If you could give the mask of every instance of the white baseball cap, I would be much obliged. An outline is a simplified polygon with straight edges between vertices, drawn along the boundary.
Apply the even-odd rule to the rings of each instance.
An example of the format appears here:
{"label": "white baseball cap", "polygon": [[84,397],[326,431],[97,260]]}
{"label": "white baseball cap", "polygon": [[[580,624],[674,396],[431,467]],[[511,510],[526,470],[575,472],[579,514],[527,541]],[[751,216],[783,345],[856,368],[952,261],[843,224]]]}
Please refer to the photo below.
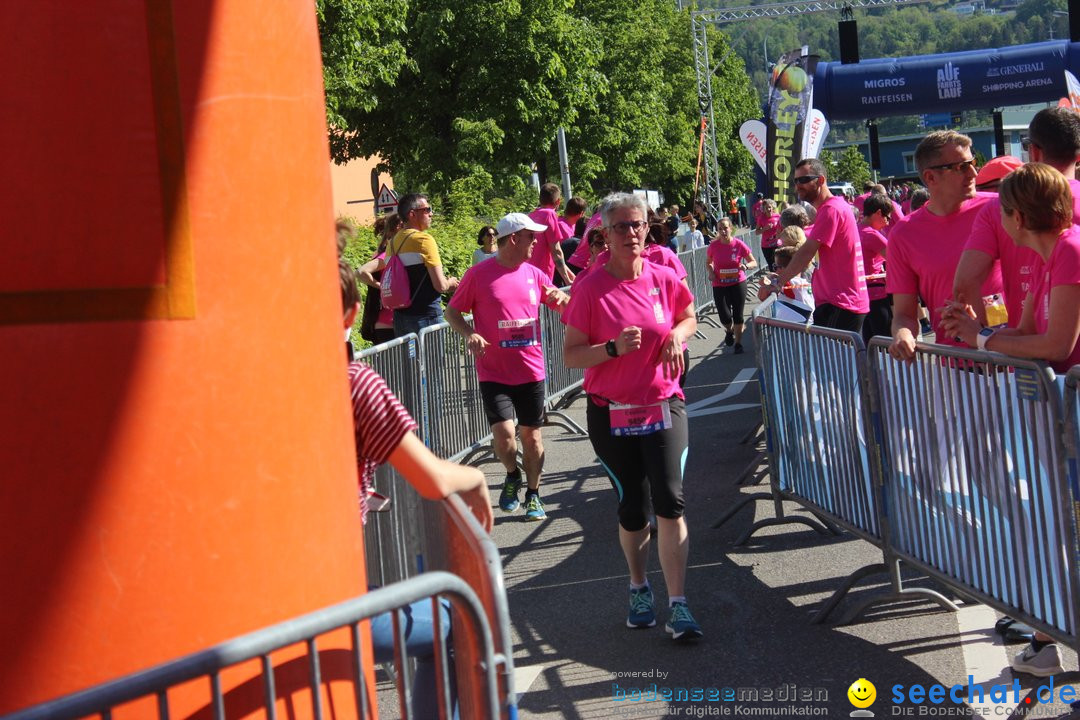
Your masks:
{"label": "white baseball cap", "polygon": [[499,220],[496,226],[496,233],[497,237],[501,238],[524,229],[540,232],[547,230],[547,226],[534,222],[527,214],[521,213],[510,213]]}

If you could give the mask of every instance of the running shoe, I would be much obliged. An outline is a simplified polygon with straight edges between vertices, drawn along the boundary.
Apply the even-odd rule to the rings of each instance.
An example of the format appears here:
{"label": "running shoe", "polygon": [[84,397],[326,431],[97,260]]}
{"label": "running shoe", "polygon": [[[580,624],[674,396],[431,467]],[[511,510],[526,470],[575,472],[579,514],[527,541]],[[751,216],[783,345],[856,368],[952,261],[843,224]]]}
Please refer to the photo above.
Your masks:
{"label": "running shoe", "polygon": [[672,635],[672,639],[677,641],[697,639],[703,637],[703,632],[691,614],[685,603],[676,602],[671,605],[669,618],[664,630]]}
{"label": "running shoe", "polygon": [[725,346],[732,346],[735,342],[733,333],[730,331],[726,331],[724,342]]}
{"label": "running shoe", "polygon": [[507,474],[500,494],[499,503],[500,508],[505,512],[512,512],[518,509],[520,504],[519,499],[519,494],[522,480],[520,472],[515,475]]}
{"label": "running shoe", "polygon": [[1040,677],[1047,677],[1062,673],[1061,654],[1058,645],[1054,643],[1048,643],[1038,651],[1030,644],[1012,658],[1011,666],[1015,671],[1029,674]]}
{"label": "running shoe", "polygon": [[525,502],[525,519],[529,521],[538,521],[546,519],[547,517],[543,504],[537,493],[527,491]]}
{"label": "running shoe", "polygon": [[743,346],[741,343],[734,345],[734,354],[743,354],[744,351]]}
{"label": "running shoe", "polygon": [[655,626],[656,622],[654,606],[654,598],[651,587],[647,586],[640,589],[630,589],[629,600],[630,608],[626,623],[628,628],[646,628]]}

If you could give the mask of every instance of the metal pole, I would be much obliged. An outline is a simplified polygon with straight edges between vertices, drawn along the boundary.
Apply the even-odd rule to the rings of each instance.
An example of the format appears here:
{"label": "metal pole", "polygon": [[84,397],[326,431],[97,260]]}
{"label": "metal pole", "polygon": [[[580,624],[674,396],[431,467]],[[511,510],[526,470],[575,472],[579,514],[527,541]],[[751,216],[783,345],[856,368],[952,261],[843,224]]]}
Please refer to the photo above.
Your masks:
{"label": "metal pole", "polygon": [[568,200],[572,197],[571,182],[570,176],[566,141],[564,128],[560,126],[557,131],[557,140],[562,182],[562,187],[563,197]]}

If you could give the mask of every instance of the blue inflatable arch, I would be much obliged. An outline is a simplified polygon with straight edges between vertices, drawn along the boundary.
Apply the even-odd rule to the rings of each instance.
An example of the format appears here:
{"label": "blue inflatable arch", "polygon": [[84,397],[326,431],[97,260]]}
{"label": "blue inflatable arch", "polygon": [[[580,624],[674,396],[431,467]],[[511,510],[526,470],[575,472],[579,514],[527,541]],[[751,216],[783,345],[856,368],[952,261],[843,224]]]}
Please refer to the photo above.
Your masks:
{"label": "blue inflatable arch", "polygon": [[1064,70],[1080,75],[1080,43],[1058,40],[1004,48],[900,58],[873,59],[845,65],[838,62],[819,63],[814,74],[814,105],[830,120],[860,120],[889,116],[962,111],[1052,101],[1067,95]]}

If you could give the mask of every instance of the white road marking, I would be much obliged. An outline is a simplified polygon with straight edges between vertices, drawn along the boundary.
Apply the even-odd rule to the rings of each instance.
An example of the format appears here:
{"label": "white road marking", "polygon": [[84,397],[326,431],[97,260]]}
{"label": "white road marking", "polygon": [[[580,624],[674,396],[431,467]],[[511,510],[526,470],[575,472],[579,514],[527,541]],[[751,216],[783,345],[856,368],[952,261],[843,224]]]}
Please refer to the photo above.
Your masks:
{"label": "white road marking", "polygon": [[[993,628],[998,616],[992,608],[981,604],[961,607],[957,614],[959,638],[966,673],[961,683],[968,685],[968,675],[973,678],[973,683],[981,686],[985,694],[982,703],[975,694],[974,701],[967,704],[985,717],[1008,717],[1016,705],[1012,697],[1013,674],[1009,666],[1008,648],[998,639]],[[1000,705],[989,698],[989,690],[994,685],[1010,686],[1009,703]]]}
{"label": "white road marking", "polygon": [[745,385],[753,379],[757,372],[755,368],[744,368],[737,373],[736,377],[723,392],[686,405],[687,414],[692,416],[692,411],[715,404],[736,396],[745,389]]}
{"label": "white road marking", "polygon": [[523,667],[515,664],[514,671],[514,687],[519,702],[522,695],[529,690],[531,686],[544,670],[545,666],[541,664]]}
{"label": "white road marking", "polygon": [[698,417],[708,415],[752,409],[760,409],[760,404],[736,404],[696,411],[688,411],[687,418]]}

